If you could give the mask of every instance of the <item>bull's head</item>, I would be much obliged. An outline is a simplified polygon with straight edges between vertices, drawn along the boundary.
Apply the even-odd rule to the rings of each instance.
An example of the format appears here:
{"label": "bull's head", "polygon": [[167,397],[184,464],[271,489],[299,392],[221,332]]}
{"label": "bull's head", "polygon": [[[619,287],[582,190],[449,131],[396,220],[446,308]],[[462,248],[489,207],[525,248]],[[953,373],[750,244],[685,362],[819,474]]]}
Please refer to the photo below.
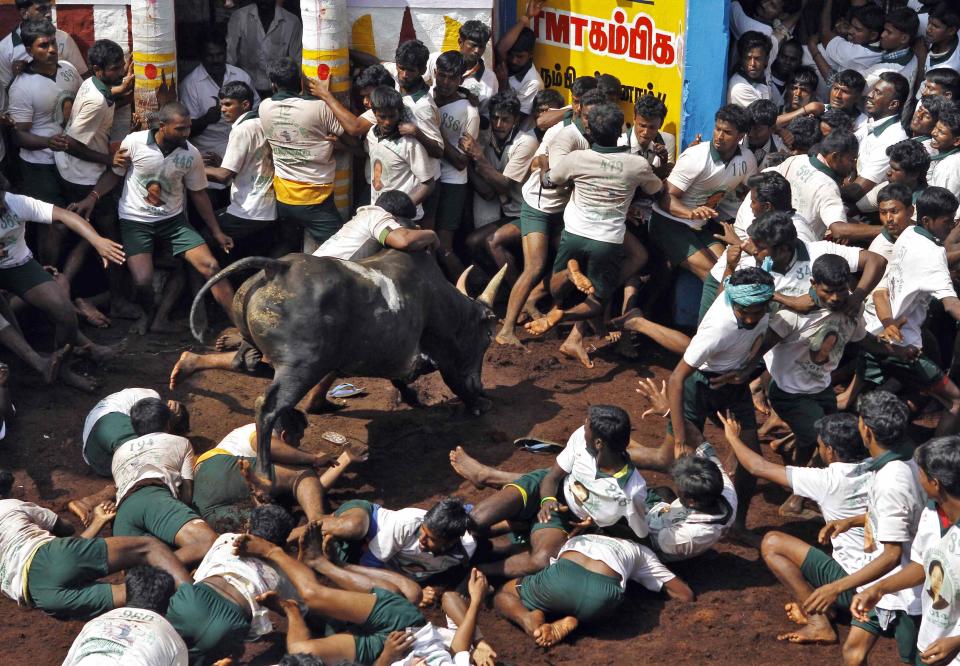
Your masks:
{"label": "bull's head", "polygon": [[[494,336],[497,318],[493,310],[493,305],[498,291],[505,277],[508,266],[504,266],[488,283],[480,295],[473,299],[479,306],[476,311],[480,323],[467,335],[475,335],[479,338],[472,344],[462,345],[467,355],[459,364],[462,374],[463,391],[456,391],[465,401],[469,410],[477,414],[489,407],[489,400],[484,396],[481,375],[484,356]],[[470,265],[457,280],[456,289],[469,298],[466,287],[467,279],[474,266]],[[445,377],[445,381],[454,388],[450,379]]]}

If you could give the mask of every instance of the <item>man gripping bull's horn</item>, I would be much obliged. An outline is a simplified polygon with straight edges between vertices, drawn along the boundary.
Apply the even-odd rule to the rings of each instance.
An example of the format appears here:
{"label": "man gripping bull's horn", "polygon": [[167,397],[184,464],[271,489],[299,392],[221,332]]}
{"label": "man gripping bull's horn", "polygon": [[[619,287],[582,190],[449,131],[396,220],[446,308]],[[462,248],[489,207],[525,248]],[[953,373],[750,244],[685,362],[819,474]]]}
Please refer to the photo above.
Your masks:
{"label": "man gripping bull's horn", "polygon": [[381,195],[377,205],[359,209],[356,216],[312,255],[292,254],[278,260],[254,256],[237,262],[214,276],[197,294],[191,314],[191,326],[196,337],[203,337],[194,324],[194,313],[207,290],[218,281],[242,271],[261,269],[242,284],[232,305],[242,341],[239,351],[200,356],[185,351],[171,373],[171,388],[195,371],[216,368],[274,377],[262,398],[257,401],[258,469],[263,472],[269,469],[269,434],[279,411],[294,407],[313,388],[312,407],[325,405],[326,391],[336,374],[390,378],[405,401],[415,403],[416,393],[408,385],[421,375],[438,369],[445,382],[474,414],[485,406],[481,378],[482,361],[493,334],[495,319],[491,306],[505,273],[501,269],[476,300],[465,297],[465,274],[458,283],[459,290],[447,282],[432,255],[417,251],[432,248],[437,240],[434,232],[408,228],[415,207],[404,193],[394,192]]}

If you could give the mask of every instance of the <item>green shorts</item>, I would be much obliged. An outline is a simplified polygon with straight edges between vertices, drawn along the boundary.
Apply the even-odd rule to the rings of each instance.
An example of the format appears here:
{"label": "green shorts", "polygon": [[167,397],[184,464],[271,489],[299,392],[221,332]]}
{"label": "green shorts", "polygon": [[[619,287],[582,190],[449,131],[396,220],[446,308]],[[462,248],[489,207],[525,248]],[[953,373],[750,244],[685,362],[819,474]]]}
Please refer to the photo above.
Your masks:
{"label": "green shorts", "polygon": [[[800,568],[801,573],[806,581],[815,588],[840,580],[848,575],[836,560],[817,548],[811,547],[808,552]],[[850,606],[854,593],[851,589],[838,595],[833,607],[837,614],[837,621],[842,624],[848,624],[852,621]]]}
{"label": "green shorts", "polygon": [[562,228],[563,220],[563,212],[553,213],[547,213],[534,208],[522,202],[519,224],[522,236],[526,236],[531,233],[540,233],[549,237],[551,229],[558,229]]}
{"label": "green shorts", "polygon": [[121,240],[124,251],[128,257],[140,254],[153,254],[156,246],[164,250],[168,248],[174,257],[205,244],[204,238],[187,222],[186,216],[182,213],[170,218],[154,222],[142,222],[123,219],[119,221]]}
{"label": "green shorts", "polygon": [[250,502],[251,498],[250,490],[239,470],[239,457],[225,454],[213,456],[204,460],[195,469],[193,505],[204,520],[213,520],[222,509],[234,510],[236,505]]}
{"label": "green shorts", "polygon": [[118,508],[113,527],[113,535],[118,536],[138,536],[153,535],[171,547],[175,547],[175,536],[185,524],[200,517],[193,509],[174,497],[166,486],[145,486],[124,497]]}
{"label": "green shorts", "polygon": [[436,229],[454,232],[458,230],[462,224],[465,204],[469,190],[469,184],[457,184],[440,182],[438,186],[439,200],[436,215]]}
{"label": "green shorts", "polygon": [[908,664],[920,663],[918,659],[917,646],[918,631],[921,621],[921,616],[912,616],[903,611],[896,611],[896,616],[890,623],[885,630],[880,627],[876,610],[871,610],[867,623],[856,620],[851,620],[851,627],[855,626],[873,635],[889,638],[893,637],[896,641],[898,651],[901,661]]}
{"label": "green shorts", "polygon": [[556,273],[566,269],[569,260],[575,259],[579,262],[581,270],[593,285],[595,298],[602,301],[611,295],[616,288],[620,279],[620,272],[623,256],[623,245],[599,241],[576,235],[564,230],[561,235],[560,242],[552,272]]}
{"label": "green shorts", "polygon": [[344,223],[336,206],[333,193],[321,204],[299,205],[294,205],[277,202],[277,209],[278,219],[281,223],[298,225],[308,233],[315,242],[321,244],[330,238],[342,227]]}
{"label": "green shorts", "polygon": [[241,218],[229,213],[225,209],[217,212],[217,221],[222,231],[236,241],[242,240],[259,232],[275,224],[275,220],[253,220]]}
{"label": "green shorts", "polygon": [[61,187],[62,180],[55,164],[39,164],[20,160],[20,165],[22,181],[21,186],[21,194],[62,207],[65,203]]}
{"label": "green shorts", "polygon": [[46,271],[36,259],[31,258],[25,263],[17,267],[0,269],[0,289],[12,292],[21,297],[33,288],[44,283],[53,281],[53,277]]}
{"label": "green shorts", "polygon": [[[529,531],[530,535],[538,530],[550,528],[560,529],[565,533],[569,533],[576,519],[571,512],[564,512],[552,511],[549,521],[539,522],[537,517],[539,512],[541,499],[540,490],[540,483],[550,470],[545,468],[527,473],[505,486],[514,488],[520,493],[523,503],[523,511],[509,520],[529,524]],[[564,503],[562,484],[557,491],[557,498],[560,503]],[[515,534],[516,540],[525,542],[528,534]]]}
{"label": "green shorts", "polygon": [[375,529],[374,520],[375,505],[365,500],[347,500],[335,510],[334,515],[339,517],[351,509],[361,509],[367,514],[370,522],[367,535],[360,541],[345,541],[341,539],[335,539],[331,544],[336,555],[341,562],[357,564],[363,558],[365,544],[370,532]]}
{"label": "green shorts", "polygon": [[571,615],[584,622],[601,618],[614,612],[623,601],[624,592],[619,582],[614,578],[591,571],[574,562],[561,558],[548,567],[535,574],[523,577],[517,586],[521,601],[528,610],[539,610],[550,615],[566,616]]}
{"label": "green shorts", "polygon": [[925,354],[921,354],[919,358],[912,362],[908,362],[888,356],[875,355],[864,351],[859,359],[858,372],[866,381],[879,386],[887,379],[891,377],[900,382],[905,388],[919,391],[928,390],[934,387],[945,379],[945,375],[942,369],[931,359]]}
{"label": "green shorts", "polygon": [[[718,411],[730,410],[737,418],[744,430],[757,429],[756,416],[748,384],[727,384],[715,390],[709,386],[710,376],[696,369],[684,382],[683,395],[684,418],[698,429],[702,431],[707,419],[719,425],[716,415]],[[668,421],[667,432],[672,434],[672,424]]]}
{"label": "green shorts", "polygon": [[698,314],[698,324],[702,321],[706,314],[717,298],[720,288],[720,284],[712,275],[708,274],[704,281],[701,296],[700,306]]}
{"label": "green shorts", "polygon": [[40,547],[36,552],[29,566],[26,582],[28,597],[33,605],[47,613],[61,619],[87,620],[100,615],[114,608],[111,585],[105,582],[99,583],[94,581],[109,574],[107,544],[103,538],[85,539],[77,537],[56,538]]}
{"label": "green shorts", "polygon": [[361,664],[373,664],[381,654],[387,637],[393,631],[402,630],[410,627],[419,628],[426,624],[426,620],[417,608],[401,595],[375,586],[373,590],[377,600],[365,622],[351,631],[354,635],[356,655],[355,660]]}
{"label": "green shorts", "polygon": [[710,246],[721,243],[713,235],[723,232],[718,223],[713,221],[708,222],[703,228],[696,230],[682,223],[666,217],[654,210],[649,223],[649,237],[661,250],[672,266],[676,267],[688,258],[698,252],[707,250]]}
{"label": "green shorts", "polygon": [[189,650],[190,664],[194,666],[212,663],[218,659],[234,652],[244,641],[249,631],[250,621],[238,605],[203,583],[185,583],[180,585],[169,602],[166,618],[185,641]]}
{"label": "green shorts", "polygon": [[129,415],[119,412],[111,412],[98,419],[91,430],[83,448],[83,457],[94,472],[101,476],[112,477],[112,456],[119,446],[128,441],[137,437],[132,427],[132,423]]}
{"label": "green shorts", "polygon": [[772,408],[787,424],[796,435],[796,448],[809,451],[817,446],[817,433],[814,425],[817,420],[828,414],[833,414],[837,412],[837,404],[836,395],[831,386],[817,393],[809,394],[793,394],[783,391],[773,380],[769,388],[769,397]]}

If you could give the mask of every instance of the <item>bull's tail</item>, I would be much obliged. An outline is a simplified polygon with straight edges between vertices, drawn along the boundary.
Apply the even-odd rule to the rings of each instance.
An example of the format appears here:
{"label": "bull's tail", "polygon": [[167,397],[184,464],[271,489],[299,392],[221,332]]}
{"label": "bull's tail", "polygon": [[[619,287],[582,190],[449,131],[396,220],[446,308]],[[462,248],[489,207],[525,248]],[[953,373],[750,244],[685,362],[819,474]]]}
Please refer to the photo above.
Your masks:
{"label": "bull's tail", "polygon": [[286,262],[276,259],[265,257],[247,257],[236,262],[218,272],[205,283],[197,293],[192,304],[189,321],[192,334],[198,341],[203,342],[203,330],[199,329],[196,322],[196,317],[201,301],[210,288],[225,278],[243,271],[270,269],[278,272],[288,266]]}

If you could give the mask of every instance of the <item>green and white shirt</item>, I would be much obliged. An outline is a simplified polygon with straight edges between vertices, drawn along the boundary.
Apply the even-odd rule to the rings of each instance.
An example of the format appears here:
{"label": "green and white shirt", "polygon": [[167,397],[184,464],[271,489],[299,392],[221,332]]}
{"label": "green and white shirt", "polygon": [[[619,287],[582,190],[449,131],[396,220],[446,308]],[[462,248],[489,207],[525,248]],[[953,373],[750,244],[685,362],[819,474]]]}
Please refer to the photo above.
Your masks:
{"label": "green and white shirt", "polygon": [[[82,79],[76,68],[68,62],[60,61],[55,78],[26,70],[14,80],[9,89],[9,112],[15,123],[33,123],[29,133],[42,137],[50,137],[63,133],[67,119],[66,104],[74,99],[82,83]],[[28,149],[21,147],[19,155],[24,161],[36,164],[55,164],[54,153],[50,148]]]}
{"label": "green and white shirt", "polygon": [[57,521],[57,514],[50,510],[32,503],[14,499],[0,500],[0,590],[19,605],[28,605],[27,584],[27,567],[39,547],[55,539],[51,532]]}
{"label": "green and white shirt", "polygon": [[[478,138],[480,126],[480,116],[478,110],[466,99],[458,99],[439,108],[441,119],[440,129],[446,145],[460,153],[459,143],[461,136],[468,135],[474,139]],[[445,160],[441,160],[441,169],[440,182],[452,184],[466,184],[468,180],[468,172],[466,168],[459,170]]]}
{"label": "green and white shirt", "polygon": [[241,219],[260,220],[276,220],[276,198],[273,185],[274,168],[272,152],[263,130],[262,124],[257,111],[250,111],[237,118],[231,128],[221,166],[235,173],[230,190],[230,202],[227,212]]}
{"label": "green and white shirt", "polygon": [[[912,561],[923,566],[926,578],[920,592],[922,611],[922,619],[917,638],[917,649],[922,653],[935,641],[942,638],[960,635],[960,529],[939,513],[933,503],[928,503],[921,517],[911,556]],[[960,655],[945,664],[952,666],[960,666]]]}
{"label": "green and white shirt", "polygon": [[0,213],[0,245],[6,252],[5,256],[0,257],[0,270],[18,267],[28,262],[33,257],[32,253],[25,240],[25,222],[36,222],[50,225],[53,221],[54,205],[43,201],[22,195],[6,193],[3,196],[4,209]]}
{"label": "green and white shirt", "polygon": [[163,616],[153,611],[139,608],[121,607],[108,612],[88,622],[74,641],[62,666],[105,666],[109,665],[124,666],[135,664],[139,666],[185,666],[189,663],[187,647],[183,639]]}
{"label": "green and white shirt", "polygon": [[[371,165],[371,204],[375,205],[381,193],[390,190],[399,190],[409,195],[418,186],[435,178],[437,174],[437,160],[430,158],[422,144],[411,136],[405,136],[398,133],[390,137],[381,137],[378,126],[372,126],[366,136],[367,147]],[[418,204],[416,220],[422,219],[424,213],[422,204]]]}

